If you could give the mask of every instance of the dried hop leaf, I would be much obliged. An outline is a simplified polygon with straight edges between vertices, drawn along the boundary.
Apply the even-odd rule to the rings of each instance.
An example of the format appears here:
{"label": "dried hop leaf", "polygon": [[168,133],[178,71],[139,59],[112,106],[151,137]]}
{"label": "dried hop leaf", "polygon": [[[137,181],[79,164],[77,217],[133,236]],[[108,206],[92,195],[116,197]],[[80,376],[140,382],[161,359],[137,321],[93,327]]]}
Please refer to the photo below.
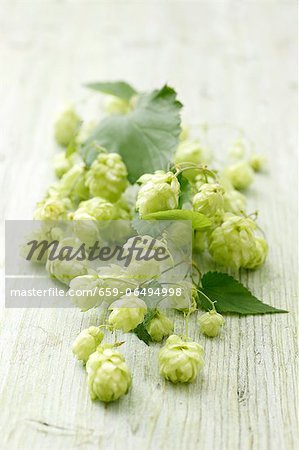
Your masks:
{"label": "dried hop leaf", "polygon": [[111,344],[105,344],[99,346],[95,352],[91,354],[86,364],[87,376],[87,382],[90,394],[92,400],[98,399],[104,402],[110,402],[118,399],[127,393],[131,385],[131,375],[128,367],[122,354],[115,350]]}
{"label": "dried hop leaf", "polygon": [[204,352],[202,346],[195,342],[191,342],[184,340],[180,337],[172,334],[167,340],[165,346],[159,351],[159,358],[160,374],[168,380],[174,383],[181,383],[192,382],[196,377],[204,364],[203,356]]}

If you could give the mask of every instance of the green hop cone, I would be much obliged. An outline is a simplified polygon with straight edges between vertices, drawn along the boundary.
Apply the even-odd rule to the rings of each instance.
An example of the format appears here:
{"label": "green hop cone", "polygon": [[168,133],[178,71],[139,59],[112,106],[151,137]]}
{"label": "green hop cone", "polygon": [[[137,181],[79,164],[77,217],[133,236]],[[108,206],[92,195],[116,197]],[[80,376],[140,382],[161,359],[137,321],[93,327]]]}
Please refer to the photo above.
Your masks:
{"label": "green hop cone", "polygon": [[[80,261],[76,259],[67,260],[66,255],[62,251],[62,259],[48,259],[46,265],[46,269],[51,277],[54,278],[67,285],[69,285],[73,278],[87,274],[88,270],[87,263],[86,259]],[[81,242],[76,239],[70,238],[66,238],[61,240],[56,250],[56,254],[59,255],[63,247],[71,247],[75,253],[79,249]]]}
{"label": "green hop cone", "polygon": [[91,195],[101,197],[111,202],[117,202],[128,185],[127,176],[127,169],[120,155],[116,153],[100,153],[91,166],[86,176],[86,184],[89,188]]}
{"label": "green hop cone", "polygon": [[246,199],[244,195],[238,191],[234,189],[228,191],[227,191],[226,191],[224,195],[224,210],[227,212],[231,212],[235,214],[239,214],[246,211]]}
{"label": "green hop cone", "polygon": [[105,344],[99,346],[95,352],[91,354],[86,364],[87,376],[87,382],[91,399],[94,400],[99,399],[100,401],[107,402],[115,401],[127,393],[131,385],[131,375],[128,367],[122,354],[113,348],[112,344]]}
{"label": "green hop cone", "polygon": [[146,327],[146,329],[149,334],[154,342],[160,342],[166,336],[167,336],[173,332],[174,327],[173,323],[169,318],[159,311],[158,310],[155,316],[149,323]]}
{"label": "green hop cone", "polygon": [[202,346],[197,343],[184,340],[180,337],[172,334],[167,340],[164,347],[159,352],[159,357],[158,355],[159,362],[160,374],[166,379],[174,383],[186,383],[194,381],[199,372],[202,368],[204,364],[203,356],[204,352]]}
{"label": "green hop cone", "polygon": [[[68,293],[73,304],[78,307],[83,311],[86,311],[92,308],[100,306],[104,302],[104,297],[99,294],[99,289],[103,287],[108,287],[103,285],[103,280],[95,273],[90,273],[82,275],[73,278],[70,282],[69,287],[70,289]],[[85,296],[81,294],[86,293]]]}
{"label": "green hop cone", "polygon": [[259,154],[253,154],[250,159],[249,162],[250,165],[252,169],[256,172],[261,172],[264,167],[266,162],[266,158],[263,155]]}
{"label": "green hop cone", "polygon": [[55,134],[55,138],[58,144],[66,148],[68,145],[75,137],[78,132],[80,126],[81,120],[73,108],[69,108],[63,112],[59,117],[56,122],[54,126]]}
{"label": "green hop cone", "polygon": [[249,261],[244,267],[248,269],[254,269],[264,264],[266,258],[268,253],[268,245],[266,241],[263,237],[258,236],[255,239],[256,248],[252,255],[250,260]]}
{"label": "green hop cone", "polygon": [[230,268],[238,269],[241,267],[248,268],[248,265],[253,265],[253,257],[256,256],[257,246],[255,234],[254,234],[257,228],[256,224],[252,219],[227,213],[226,213],[223,218],[222,224],[215,228],[209,236],[209,251],[215,262]]}
{"label": "green hop cone", "polygon": [[141,216],[155,212],[160,211],[175,209],[178,207],[178,202],[180,189],[180,185],[175,175],[171,172],[166,173],[160,169],[153,174],[145,174],[140,177],[138,181],[141,185],[141,187],[138,193],[136,204],[136,208],[139,212]]}
{"label": "green hop cone", "polygon": [[[83,214],[87,214],[90,217],[100,221],[108,220],[112,220],[116,218],[116,209],[114,205],[108,201],[100,197],[94,197],[94,198],[84,201],[80,203],[78,208],[73,215],[73,220],[81,220]],[[84,221],[87,217],[86,215]]]}
{"label": "green hop cone", "polygon": [[77,357],[77,359],[82,361],[86,363],[90,355],[95,352],[97,348],[103,340],[104,335],[102,331],[101,331],[99,327],[92,326],[88,328],[83,330],[82,330],[75,340],[73,344],[72,350],[73,354]]}
{"label": "green hop cone", "polygon": [[247,162],[241,161],[231,166],[226,169],[225,174],[229,179],[235,189],[241,190],[245,189],[249,187],[253,181],[254,173],[251,167]]}
{"label": "green hop cone", "polygon": [[64,174],[58,182],[50,188],[50,192],[57,195],[61,197],[68,197],[72,202],[77,203],[88,198],[89,198],[89,190],[85,184],[86,168],[83,162],[77,162]]}
{"label": "green hop cone", "polygon": [[200,329],[201,333],[202,333],[209,337],[215,337],[219,335],[221,328],[222,327],[224,323],[224,319],[222,315],[218,313],[217,313],[215,309],[214,309],[202,315],[198,318],[198,322]]}
{"label": "green hop cone", "polygon": [[[202,146],[198,140],[182,140],[178,146],[174,159],[175,164],[179,165],[183,163],[188,163],[195,164],[199,166],[204,163],[208,162],[209,158],[209,153],[207,149]],[[194,169],[184,170],[184,176],[190,181],[194,181],[199,172],[198,170]]]}
{"label": "green hop cone", "polygon": [[70,209],[72,205],[69,199],[67,198],[64,199],[59,197],[58,195],[50,195],[40,202],[38,203],[33,215],[34,219],[38,220],[49,221],[55,221],[61,219],[66,219],[68,210]]}
{"label": "green hop cone", "polygon": [[191,280],[184,280],[179,282],[173,286],[175,290],[174,294],[168,297],[168,301],[167,306],[178,310],[183,312],[188,310],[193,309],[195,298],[195,294],[194,287]]}
{"label": "green hop cone", "polygon": [[73,229],[75,236],[83,243],[88,247],[92,247],[96,241],[100,240],[100,235],[98,225],[98,221],[93,217],[86,213],[77,210],[75,213],[71,213],[69,216],[70,219],[74,220],[74,224]]}
{"label": "green hop cone", "polygon": [[221,214],[224,210],[224,195],[225,191],[221,185],[216,183],[204,183],[199,189],[198,193],[194,196],[193,201],[193,209],[198,212],[204,214],[209,217],[213,217],[217,214]]}
{"label": "green hop cone", "polygon": [[113,311],[109,314],[108,324],[112,326],[114,329],[118,329],[124,332],[129,332],[136,328],[139,324],[143,322],[147,309],[146,303],[144,301],[132,294],[132,295],[125,296],[114,302],[112,304],[109,309]]}

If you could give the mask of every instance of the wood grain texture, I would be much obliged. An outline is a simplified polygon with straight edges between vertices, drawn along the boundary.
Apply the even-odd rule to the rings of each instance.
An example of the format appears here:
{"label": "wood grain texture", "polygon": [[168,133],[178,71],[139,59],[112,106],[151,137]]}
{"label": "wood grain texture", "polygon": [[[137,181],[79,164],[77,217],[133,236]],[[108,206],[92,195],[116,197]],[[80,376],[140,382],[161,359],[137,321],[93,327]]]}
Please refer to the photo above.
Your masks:
{"label": "wood grain texture", "polygon": [[[76,1],[17,1],[1,2],[0,15],[1,106],[0,111],[0,167],[4,217],[11,219],[30,219],[35,204],[42,196],[53,177],[48,168],[56,150],[52,137],[52,122],[63,101],[78,101],[82,111],[88,110],[90,95],[79,86],[81,82],[110,79],[126,79],[141,90],[156,87],[167,81],[177,89],[185,106],[185,121],[231,122],[245,128],[269,161],[267,173],[260,175],[250,193],[250,205],[260,211],[259,221],[270,243],[270,253],[266,266],[254,273],[241,273],[241,280],[269,304],[290,310],[289,314],[260,317],[228,317],[223,335],[214,341],[200,337],[193,316],[190,322],[190,335],[203,343],[207,355],[203,377],[190,386],[172,386],[159,378],[156,359],[157,346],[146,347],[133,336],[127,336],[123,350],[133,373],[134,384],[130,394],[117,403],[106,406],[90,402],[85,382],[85,374],[70,352],[71,343],[82,327],[98,322],[95,314],[83,314],[75,310],[3,310],[0,333],[1,374],[0,383],[1,419],[1,446],[4,450],[77,449],[142,449],[261,450],[289,450],[295,448],[297,434],[296,315],[297,311],[296,158],[296,3],[275,1],[243,2],[162,1],[156,2],[114,0],[93,2]],[[177,319],[177,331],[184,325]]]}

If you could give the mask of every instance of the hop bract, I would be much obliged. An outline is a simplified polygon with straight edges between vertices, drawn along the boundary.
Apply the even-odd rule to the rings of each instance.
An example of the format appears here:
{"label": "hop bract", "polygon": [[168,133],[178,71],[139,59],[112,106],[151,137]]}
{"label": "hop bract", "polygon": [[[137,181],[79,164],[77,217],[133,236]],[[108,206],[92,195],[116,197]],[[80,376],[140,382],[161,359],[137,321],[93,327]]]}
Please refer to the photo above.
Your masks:
{"label": "hop bract", "polygon": [[191,342],[184,340],[181,337],[173,335],[167,339],[164,347],[159,351],[159,360],[160,374],[168,380],[174,383],[183,383],[192,382],[196,377],[204,364],[203,356],[204,352],[202,346],[195,342]]}
{"label": "hop bract", "polygon": [[225,174],[226,172],[226,175],[230,180],[234,188],[241,190],[248,188],[252,182],[254,177],[254,173],[250,165],[246,162],[241,161],[235,164],[226,169]]}
{"label": "hop bract", "polygon": [[144,319],[147,309],[146,303],[142,300],[136,296],[132,294],[132,295],[125,296],[114,302],[112,304],[109,309],[113,311],[109,314],[108,324],[112,325],[114,329],[119,329],[124,332],[128,332],[136,328]]}
{"label": "hop bract", "polygon": [[224,209],[224,195],[225,191],[221,185],[216,183],[204,183],[199,189],[198,193],[194,196],[193,201],[193,209],[196,211],[211,217],[222,213]]}
{"label": "hop bract", "polygon": [[257,245],[256,238],[254,233],[257,227],[255,223],[252,219],[227,213],[223,217],[223,223],[214,230],[209,236],[209,251],[213,258],[216,262],[225,266],[237,269],[241,267],[246,268],[250,265],[250,268],[254,268],[254,261],[258,262],[258,257],[255,261],[253,256],[257,255]]}
{"label": "hop bract", "polygon": [[222,327],[224,323],[224,319],[222,315],[218,313],[214,309],[204,314],[199,317],[198,322],[200,329],[201,332],[206,335],[210,337],[216,337],[220,333],[221,327]]}
{"label": "hop bract", "polygon": [[91,354],[86,364],[87,376],[87,383],[89,388],[89,392],[92,400],[98,399],[104,402],[110,402],[118,399],[127,393],[131,385],[131,376],[130,371],[125,362],[123,355],[113,348],[111,344],[105,344],[99,346],[95,352]]}
{"label": "hop bract", "polygon": [[175,175],[171,172],[166,173],[160,169],[153,174],[145,174],[139,178],[138,183],[141,183],[141,187],[138,193],[136,204],[136,208],[139,212],[141,216],[158,211],[177,209],[180,189],[180,185]]}
{"label": "hop bract", "polygon": [[72,350],[77,359],[82,361],[86,363],[90,355],[95,351],[102,341],[104,336],[103,332],[101,331],[99,327],[92,326],[88,328],[83,330],[82,330],[75,340],[73,344]]}
{"label": "hop bract", "polygon": [[91,195],[101,197],[110,201],[111,202],[116,202],[121,196],[128,184],[127,177],[127,170],[125,164],[124,164],[120,155],[116,153],[100,153],[91,166],[86,176],[86,184],[89,188]]}
{"label": "hop bract", "polygon": [[159,311],[158,310],[155,316],[146,327],[147,331],[151,337],[151,339],[155,342],[159,342],[166,336],[167,336],[173,332],[173,327],[174,329],[173,323],[169,318]]}
{"label": "hop bract", "polygon": [[81,121],[80,117],[79,117],[76,112],[73,108],[69,108],[63,112],[57,120],[54,126],[55,132],[55,138],[58,144],[66,148],[73,138],[74,139],[79,129]]}

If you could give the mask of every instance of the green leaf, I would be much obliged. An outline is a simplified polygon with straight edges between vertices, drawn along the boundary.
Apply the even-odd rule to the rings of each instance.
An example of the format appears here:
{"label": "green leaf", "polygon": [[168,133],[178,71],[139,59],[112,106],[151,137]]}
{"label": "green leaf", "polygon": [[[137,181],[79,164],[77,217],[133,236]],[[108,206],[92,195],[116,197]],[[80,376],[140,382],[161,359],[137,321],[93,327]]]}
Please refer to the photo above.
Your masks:
{"label": "green leaf", "polygon": [[137,336],[139,339],[143,341],[147,346],[152,340],[150,334],[147,332],[146,327],[150,322],[156,315],[157,314],[157,310],[155,309],[151,309],[153,310],[149,310],[145,316],[144,321],[136,327],[133,331]]}
{"label": "green leaf", "polygon": [[[236,313],[244,315],[248,315],[274,313],[286,313],[286,310],[278,309],[266,304],[259,300],[244,286],[238,281],[225,273],[215,272],[209,272],[203,275],[201,282],[202,286],[200,289],[205,295],[209,297],[211,301],[216,302],[215,305],[216,310],[221,313]],[[207,311],[211,309],[211,304],[199,291],[200,306]]]}
{"label": "green leaf", "polygon": [[187,204],[191,202],[191,194],[192,196],[190,184],[187,178],[181,173],[178,176],[178,180],[180,184],[179,206],[179,208],[182,208],[184,204]]}
{"label": "green leaf", "polygon": [[149,221],[154,219],[159,220],[188,220],[192,221],[192,229],[203,229],[208,228],[211,224],[211,220],[204,215],[200,213],[190,210],[175,209],[175,210],[160,211],[148,214],[142,218]]}
{"label": "green leaf", "polygon": [[137,92],[131,85],[125,82],[121,81],[117,81],[113,82],[100,82],[88,83],[84,85],[90,89],[121,98],[121,99],[129,101]]}
{"label": "green leaf", "polygon": [[[103,120],[96,129],[88,141],[89,143],[95,141],[109,151],[119,153],[122,157],[128,169],[129,176],[129,181],[133,183],[144,173],[151,173],[159,169],[167,170],[178,143],[179,135],[181,130],[180,123],[180,114],[181,103],[176,100],[176,92],[168,86],[164,86],[161,90],[156,90],[151,93],[139,95],[135,108],[127,114],[123,115],[112,115]],[[88,145],[82,148],[82,156],[87,164],[91,164],[93,160],[98,155],[92,151]]]}

